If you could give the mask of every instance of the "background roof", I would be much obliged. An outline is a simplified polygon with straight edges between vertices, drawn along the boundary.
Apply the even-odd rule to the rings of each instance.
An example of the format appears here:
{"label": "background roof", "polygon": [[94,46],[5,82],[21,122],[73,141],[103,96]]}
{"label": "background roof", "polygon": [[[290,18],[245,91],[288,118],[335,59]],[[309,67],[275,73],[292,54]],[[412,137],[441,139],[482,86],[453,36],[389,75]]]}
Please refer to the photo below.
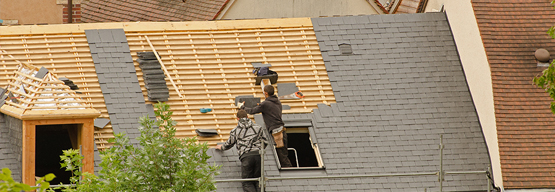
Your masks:
{"label": "background roof", "polygon": [[206,20],[211,20],[216,17],[227,2],[226,0],[188,0],[184,1],[180,0],[89,0],[82,2],[82,22],[88,23],[97,22],[112,22],[135,21],[183,21]]}
{"label": "background roof", "polygon": [[473,0],[472,2],[488,59],[492,74],[495,108],[504,188],[555,188],[555,178],[552,174],[555,170],[555,163],[553,147],[555,140],[555,116],[551,112],[549,108],[551,100],[545,91],[532,84],[532,79],[545,68],[537,67],[534,55],[536,49],[543,48],[555,54],[555,40],[549,37],[546,33],[550,26],[555,25],[555,11],[549,0]]}

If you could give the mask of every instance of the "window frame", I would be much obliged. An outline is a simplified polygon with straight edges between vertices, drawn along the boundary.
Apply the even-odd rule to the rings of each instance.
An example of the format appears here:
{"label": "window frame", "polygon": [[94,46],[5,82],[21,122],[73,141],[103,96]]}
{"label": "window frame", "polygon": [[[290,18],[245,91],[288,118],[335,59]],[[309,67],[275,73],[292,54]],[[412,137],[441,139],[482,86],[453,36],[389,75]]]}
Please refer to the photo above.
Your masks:
{"label": "window frame", "polygon": [[[290,167],[284,168],[286,167],[281,167],[277,154],[275,146],[272,139],[268,139],[272,149],[278,170],[321,170],[325,169],[325,165],[321,155],[320,150],[317,139],[315,133],[311,118],[298,118],[292,119],[286,118],[285,113],[282,117],[284,122],[284,127],[287,129],[295,129],[297,128],[306,129],[305,133],[308,132],[310,137],[309,136],[309,141],[310,141],[316,157],[318,163],[318,167]],[[265,128],[265,126],[263,118],[261,114],[254,115],[255,122]],[[272,137],[266,129],[263,129],[266,134],[268,138]],[[288,131],[286,129],[286,134]]]}

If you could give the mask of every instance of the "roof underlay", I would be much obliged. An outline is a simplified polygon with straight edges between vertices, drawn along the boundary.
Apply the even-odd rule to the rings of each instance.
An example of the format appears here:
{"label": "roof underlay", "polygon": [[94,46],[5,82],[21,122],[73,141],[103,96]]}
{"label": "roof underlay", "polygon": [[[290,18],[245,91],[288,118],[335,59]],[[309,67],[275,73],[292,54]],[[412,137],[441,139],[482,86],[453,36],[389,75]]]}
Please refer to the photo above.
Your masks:
{"label": "roof underlay", "polygon": [[[212,145],[226,140],[232,128],[236,126],[234,98],[240,95],[251,95],[255,97],[263,97],[260,86],[254,85],[251,62],[272,63],[271,69],[279,73],[278,83],[295,83],[305,97],[299,100],[284,100],[282,104],[291,106],[291,110],[284,110],[284,113],[310,113],[319,103],[334,104],[335,100],[314,32],[309,18],[297,18],[293,19],[277,19],[230,21],[178,22],[166,22],[154,23],[150,22],[28,26],[5,27],[0,38],[0,49],[7,51],[0,54],[0,76],[7,76],[17,69],[16,59],[41,67],[45,67],[60,77],[67,77],[79,86],[82,98],[100,112],[103,119],[109,117],[84,31],[88,29],[103,29],[124,28],[133,60],[137,59],[136,52],[152,51],[145,36],[149,38],[162,59],[178,90],[184,96],[180,98],[168,79],[166,79],[170,94],[169,103],[174,113],[173,117],[177,122],[178,136],[183,137],[196,136],[195,129],[217,129],[220,135],[213,137],[201,137],[199,141],[206,141]],[[95,130],[95,138],[100,150],[108,147],[107,139],[114,137],[110,124],[106,128]],[[147,96],[141,70],[135,61],[135,68],[146,102]],[[213,108],[212,112],[204,114],[200,112],[199,108]],[[0,78],[0,86],[6,86],[7,82],[5,78]]]}

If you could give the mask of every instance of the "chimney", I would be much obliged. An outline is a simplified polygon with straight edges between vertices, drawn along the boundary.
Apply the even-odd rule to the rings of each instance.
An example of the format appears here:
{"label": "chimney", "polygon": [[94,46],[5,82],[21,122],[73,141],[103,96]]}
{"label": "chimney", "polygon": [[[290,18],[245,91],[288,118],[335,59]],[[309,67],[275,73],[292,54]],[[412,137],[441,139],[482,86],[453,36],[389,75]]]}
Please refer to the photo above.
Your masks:
{"label": "chimney", "polygon": [[550,63],[550,54],[546,49],[540,48],[535,51],[535,56],[537,63],[537,67],[549,67]]}

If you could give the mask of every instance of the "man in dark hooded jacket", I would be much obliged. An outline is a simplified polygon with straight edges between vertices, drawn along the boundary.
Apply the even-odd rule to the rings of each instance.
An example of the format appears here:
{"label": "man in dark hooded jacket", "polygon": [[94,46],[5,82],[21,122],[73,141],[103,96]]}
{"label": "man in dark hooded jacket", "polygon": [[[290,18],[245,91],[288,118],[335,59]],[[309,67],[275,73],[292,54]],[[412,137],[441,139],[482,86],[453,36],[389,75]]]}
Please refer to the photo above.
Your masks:
{"label": "man in dark hooded jacket", "polygon": [[[256,178],[261,176],[261,159],[259,152],[262,142],[266,143],[266,138],[262,127],[253,123],[248,117],[246,112],[243,110],[239,110],[237,114],[238,124],[230,133],[229,139],[222,145],[218,145],[215,149],[223,150],[227,150],[234,146],[236,146],[241,164],[242,178]],[[246,192],[256,192],[260,191],[259,182],[257,181],[248,181],[242,182],[243,190]]]}
{"label": "man in dark hooded jacket", "polygon": [[287,144],[287,135],[284,128],[284,124],[282,120],[282,105],[278,98],[274,93],[274,87],[271,85],[266,85],[264,88],[264,94],[266,99],[257,106],[252,108],[247,108],[243,105],[240,107],[250,114],[262,113],[263,118],[267,129],[270,133],[276,133],[283,130],[283,139],[284,147],[276,148],[276,151],[282,168],[283,167],[291,167],[292,165],[288,157]]}

